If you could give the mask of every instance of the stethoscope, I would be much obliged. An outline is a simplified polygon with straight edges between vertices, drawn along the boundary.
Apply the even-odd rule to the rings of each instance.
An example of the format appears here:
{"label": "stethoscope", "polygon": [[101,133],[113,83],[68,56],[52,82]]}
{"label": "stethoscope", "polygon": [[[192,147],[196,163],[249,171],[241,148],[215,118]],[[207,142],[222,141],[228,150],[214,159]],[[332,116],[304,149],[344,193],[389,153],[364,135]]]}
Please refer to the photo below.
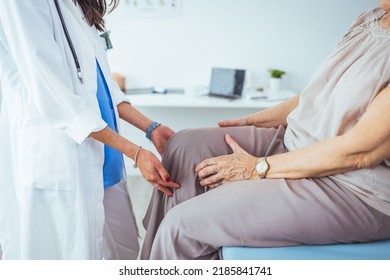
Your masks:
{"label": "stethoscope", "polygon": [[[57,11],[59,15],[62,26],[69,46],[76,66],[77,74],[78,77],[81,83],[83,83],[83,75],[79,60],[77,55],[72,41],[65,23],[62,12],[59,5],[58,0],[54,0]],[[106,31],[100,35],[101,37],[105,39],[106,43],[106,47],[107,49],[111,49],[112,48],[112,44],[109,37],[109,31]]]}

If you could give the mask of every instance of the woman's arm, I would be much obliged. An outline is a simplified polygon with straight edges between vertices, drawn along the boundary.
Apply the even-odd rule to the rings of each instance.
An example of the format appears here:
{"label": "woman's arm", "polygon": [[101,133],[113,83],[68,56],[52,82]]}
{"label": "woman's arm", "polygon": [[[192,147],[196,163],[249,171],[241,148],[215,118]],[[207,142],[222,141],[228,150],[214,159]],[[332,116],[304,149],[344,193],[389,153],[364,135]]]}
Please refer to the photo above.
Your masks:
{"label": "woman's arm", "polygon": [[[148,118],[140,112],[130,104],[126,102],[123,102],[117,105],[119,117],[143,131],[146,132],[148,128],[153,121]],[[151,140],[159,153],[162,155],[164,151],[166,143],[171,136],[176,133],[167,126],[161,125],[154,129],[151,133]]]}
{"label": "woman's arm", "polygon": [[[136,145],[120,135],[108,127],[107,127],[102,130],[97,132],[91,133],[89,136],[121,152],[130,158],[136,161],[144,178],[154,186],[169,196],[173,195],[172,191],[168,188],[179,188],[179,185],[175,183],[170,181],[170,177],[168,173],[157,158],[153,153],[144,149],[139,149],[139,146]],[[137,149],[138,151],[137,158],[135,158]]]}
{"label": "woman's arm", "polygon": [[287,153],[271,156],[267,158],[270,168],[267,174],[267,178],[287,178],[294,179],[326,176],[364,168],[369,168],[378,164],[386,159],[390,158],[390,116],[388,113],[390,106],[390,87],[387,87],[378,94],[354,128],[344,135],[329,139],[313,145]]}
{"label": "woman's arm", "polygon": [[298,95],[280,104],[268,109],[234,120],[227,120],[218,122],[218,125],[222,127],[233,126],[253,126],[266,128],[277,127],[281,125],[285,127],[287,126],[287,118],[288,114],[292,111],[298,106],[299,100],[299,95]]}
{"label": "woman's arm", "polygon": [[[320,142],[310,146],[290,152],[271,156],[267,158],[270,167],[266,175],[266,179],[295,179],[321,177],[364,168],[369,168],[376,165],[390,157],[390,117],[388,113],[390,106],[390,86],[381,91],[369,106],[357,124],[346,134]],[[247,153],[227,134],[226,142],[233,149],[233,154],[208,159],[200,163],[195,170],[201,179],[200,184],[215,187],[222,183],[240,180],[256,179],[260,178],[255,170],[257,158]]]}
{"label": "woman's arm", "polygon": [[123,102],[117,105],[119,116],[122,119],[136,127],[141,130],[145,132],[149,126],[153,121],[145,116],[130,104],[126,102]]}

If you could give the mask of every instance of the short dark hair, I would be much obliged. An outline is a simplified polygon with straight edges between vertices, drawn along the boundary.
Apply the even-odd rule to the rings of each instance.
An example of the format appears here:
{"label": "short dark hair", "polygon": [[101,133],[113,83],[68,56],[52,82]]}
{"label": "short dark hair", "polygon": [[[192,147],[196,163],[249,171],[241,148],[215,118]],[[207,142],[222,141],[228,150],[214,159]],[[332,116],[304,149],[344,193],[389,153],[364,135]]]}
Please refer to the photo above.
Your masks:
{"label": "short dark hair", "polygon": [[100,31],[104,31],[104,20],[103,18],[107,11],[107,8],[110,7],[109,13],[110,12],[115,9],[118,5],[119,4],[119,0],[111,0],[109,4],[107,6],[106,0],[72,0],[76,3],[81,7],[85,15],[87,21],[92,27],[93,25]]}

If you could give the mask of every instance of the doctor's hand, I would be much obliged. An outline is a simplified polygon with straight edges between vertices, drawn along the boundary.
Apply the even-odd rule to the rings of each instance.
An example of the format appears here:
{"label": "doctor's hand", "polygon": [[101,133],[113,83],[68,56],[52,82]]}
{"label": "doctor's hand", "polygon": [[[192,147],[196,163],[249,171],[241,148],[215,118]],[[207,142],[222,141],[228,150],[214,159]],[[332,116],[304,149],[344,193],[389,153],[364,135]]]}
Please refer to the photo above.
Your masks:
{"label": "doctor's hand", "polygon": [[218,187],[224,183],[242,180],[249,180],[258,179],[259,175],[255,170],[255,166],[258,160],[259,159],[249,154],[239,146],[235,140],[228,134],[224,136],[226,143],[231,147],[233,154],[210,158],[205,160],[196,166],[195,171],[200,179],[200,186],[207,186],[211,188]]}
{"label": "doctor's hand", "polygon": [[175,189],[180,188],[179,184],[171,181],[168,173],[163,166],[156,156],[151,152],[144,149],[140,149],[138,153],[137,164],[144,178],[155,187],[162,192],[169,196],[173,196],[173,192],[170,188]]}
{"label": "doctor's hand", "polygon": [[168,127],[163,125],[160,125],[154,129],[151,134],[151,138],[152,142],[156,148],[160,155],[162,155],[165,149],[166,144],[170,137],[176,133],[173,130]]}

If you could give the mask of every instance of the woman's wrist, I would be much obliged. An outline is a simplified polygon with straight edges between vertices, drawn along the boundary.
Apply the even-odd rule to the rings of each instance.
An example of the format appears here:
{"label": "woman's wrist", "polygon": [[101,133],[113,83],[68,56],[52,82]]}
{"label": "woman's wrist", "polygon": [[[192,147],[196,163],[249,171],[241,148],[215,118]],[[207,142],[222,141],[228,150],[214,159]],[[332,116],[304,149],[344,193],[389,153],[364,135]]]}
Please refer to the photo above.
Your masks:
{"label": "woman's wrist", "polygon": [[149,126],[146,131],[146,135],[145,135],[147,139],[151,140],[151,135],[154,130],[159,126],[161,125],[161,124],[155,121],[153,122],[149,125]]}
{"label": "woman's wrist", "polygon": [[134,158],[134,162],[133,166],[134,168],[138,168],[138,164],[137,160],[138,162],[138,157],[139,153],[142,148],[142,146],[138,146],[137,150],[135,152]]}

